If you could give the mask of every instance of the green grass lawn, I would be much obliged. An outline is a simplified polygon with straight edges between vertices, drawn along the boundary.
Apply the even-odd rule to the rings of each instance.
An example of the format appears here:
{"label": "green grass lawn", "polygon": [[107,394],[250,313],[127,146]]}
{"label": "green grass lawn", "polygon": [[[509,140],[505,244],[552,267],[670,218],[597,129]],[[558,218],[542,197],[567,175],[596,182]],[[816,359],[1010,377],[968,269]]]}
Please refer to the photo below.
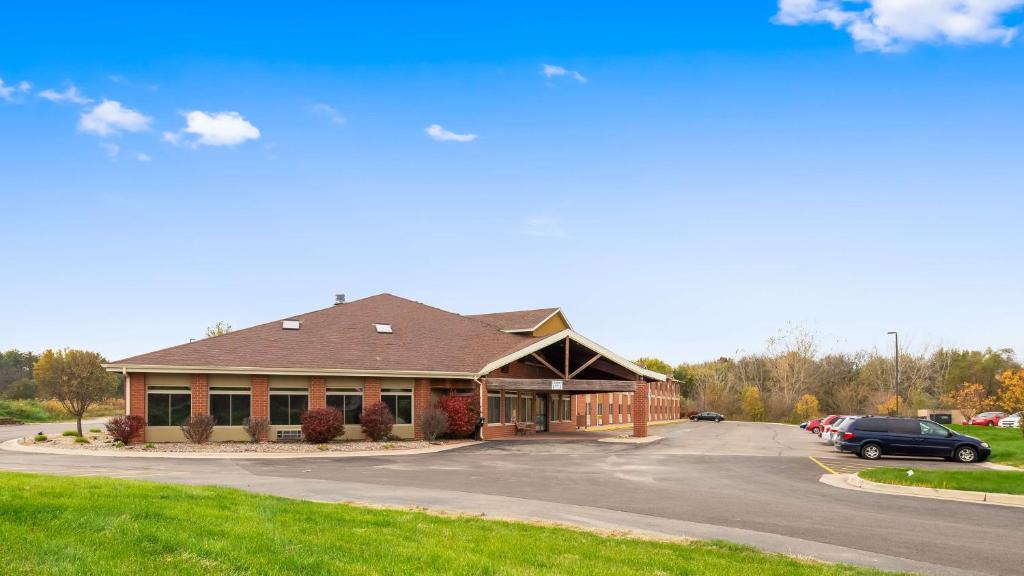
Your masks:
{"label": "green grass lawn", "polygon": [[862,478],[876,482],[908,486],[917,486],[935,488],[1016,494],[1024,494],[1024,472],[985,470],[957,471],[913,469],[914,475],[908,477],[904,468],[876,468],[860,472]]}
{"label": "green grass lawn", "polygon": [[720,574],[797,575],[882,574],[872,570],[813,563],[720,542],[673,543],[604,536],[563,528],[472,518],[440,517],[419,512],[388,510],[284,499],[222,488],[183,486],[98,478],[76,478],[0,472],[0,551],[5,575],[136,574],[352,574],[356,575],[441,574],[494,575],[500,574],[617,575]]}
{"label": "green grass lawn", "polygon": [[976,426],[950,425],[950,428],[960,433],[976,437],[988,443],[993,451],[989,461],[1015,466],[1024,466],[1024,436],[1019,429]]}

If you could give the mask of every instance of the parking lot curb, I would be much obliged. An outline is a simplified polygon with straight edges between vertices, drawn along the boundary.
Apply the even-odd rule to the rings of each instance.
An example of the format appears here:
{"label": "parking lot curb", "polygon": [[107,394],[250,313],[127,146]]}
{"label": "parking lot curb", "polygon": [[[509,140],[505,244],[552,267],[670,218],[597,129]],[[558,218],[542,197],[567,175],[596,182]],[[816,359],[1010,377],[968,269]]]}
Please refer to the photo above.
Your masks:
{"label": "parking lot curb", "polygon": [[818,479],[822,483],[834,487],[882,494],[899,495],[963,502],[977,503],[1024,508],[1024,495],[1003,494],[908,486],[879,483],[863,479],[855,474],[824,474]]}
{"label": "parking lot curb", "polygon": [[80,450],[33,446],[19,443],[21,439],[11,439],[0,444],[0,450],[15,452],[56,455],[109,457],[120,458],[155,458],[178,459],[280,459],[331,458],[349,458],[383,456],[398,456],[436,453],[481,444],[483,441],[468,441],[424,448],[356,451],[350,452],[303,452],[299,453],[279,452],[159,452]]}
{"label": "parking lot curb", "polygon": [[612,437],[599,439],[598,442],[609,443],[640,444],[649,444],[657,442],[664,438],[660,436],[649,436],[641,438],[631,437]]}

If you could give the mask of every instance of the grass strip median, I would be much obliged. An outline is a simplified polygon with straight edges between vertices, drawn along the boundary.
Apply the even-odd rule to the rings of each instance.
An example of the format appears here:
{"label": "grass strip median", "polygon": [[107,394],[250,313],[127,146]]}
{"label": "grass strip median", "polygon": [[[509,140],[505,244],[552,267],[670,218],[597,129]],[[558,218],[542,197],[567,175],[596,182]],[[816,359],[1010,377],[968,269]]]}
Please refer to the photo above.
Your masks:
{"label": "grass strip median", "polygon": [[880,483],[908,486],[993,493],[1024,495],[1024,472],[987,470],[957,471],[950,470],[912,469],[914,475],[907,475],[908,469],[900,468],[876,468],[860,472],[859,475],[862,479]]}
{"label": "grass strip median", "polygon": [[226,488],[173,485],[115,479],[66,477],[0,472],[0,551],[6,575],[123,574],[361,574],[503,574],[514,575],[553,574],[724,574],[795,575],[884,574],[870,569],[816,563],[721,542],[672,542],[609,536],[559,527],[305,501],[258,495]]}

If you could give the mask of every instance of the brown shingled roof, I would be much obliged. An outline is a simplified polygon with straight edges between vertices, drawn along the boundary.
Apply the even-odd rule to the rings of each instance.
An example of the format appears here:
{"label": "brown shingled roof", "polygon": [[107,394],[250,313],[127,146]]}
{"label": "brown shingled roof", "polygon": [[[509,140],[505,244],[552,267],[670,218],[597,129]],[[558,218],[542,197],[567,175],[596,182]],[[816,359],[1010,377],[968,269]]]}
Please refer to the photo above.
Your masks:
{"label": "brown shingled roof", "polygon": [[467,316],[493,325],[501,330],[530,330],[534,328],[543,321],[559,310],[558,308],[541,308],[543,309],[525,310],[483,314],[469,315]]}
{"label": "brown shingled roof", "polygon": [[[169,348],[120,360],[111,364],[240,368],[263,368],[325,370],[373,370],[476,373],[488,363],[529,345],[540,338],[504,333],[496,326],[477,317],[463,316],[389,294],[382,294],[291,317],[302,322],[299,330],[284,330],[280,320]],[[378,334],[374,323],[392,324],[393,334]],[[548,309],[538,322],[557,309]]]}

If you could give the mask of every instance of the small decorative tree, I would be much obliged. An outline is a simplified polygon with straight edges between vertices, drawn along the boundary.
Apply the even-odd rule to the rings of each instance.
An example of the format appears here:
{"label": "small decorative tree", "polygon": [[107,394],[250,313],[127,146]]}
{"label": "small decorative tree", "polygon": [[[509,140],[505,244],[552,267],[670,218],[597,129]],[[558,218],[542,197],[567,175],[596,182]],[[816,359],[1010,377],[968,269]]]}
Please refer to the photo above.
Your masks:
{"label": "small decorative tree", "polygon": [[[1003,408],[1009,412],[1024,412],[1024,369],[1007,370],[1000,374],[998,379],[1001,383],[999,394],[999,401]],[[1021,418],[1019,426],[1024,435],[1024,418]]]}
{"label": "small decorative tree", "polygon": [[180,427],[187,440],[196,444],[203,444],[207,442],[212,435],[215,425],[215,419],[212,415],[206,414],[196,414],[191,416],[182,423]]}
{"label": "small decorative tree", "polygon": [[459,438],[468,436],[474,432],[479,421],[479,404],[477,395],[461,396],[448,394],[439,398],[437,402],[437,407],[444,412],[447,417],[448,427],[448,433],[453,437]]}
{"label": "small decorative tree", "polygon": [[300,417],[302,433],[307,442],[318,444],[328,442],[344,433],[344,421],[343,414],[334,407],[325,407],[304,412]]}
{"label": "small decorative tree", "polygon": [[128,444],[132,441],[141,433],[144,428],[146,423],[144,417],[137,415],[113,416],[106,424],[106,428],[109,434],[116,440],[124,444]]}
{"label": "small decorative tree", "polygon": [[957,409],[962,413],[966,421],[970,421],[975,415],[987,409],[992,405],[992,401],[983,385],[975,383],[965,382],[954,390],[940,399],[941,403]]}
{"label": "small decorative tree", "polygon": [[378,402],[366,408],[361,417],[361,429],[365,435],[374,441],[381,441],[387,438],[391,435],[394,422],[394,418],[388,406],[382,402]]}
{"label": "small decorative tree", "polygon": [[265,440],[269,437],[270,421],[265,418],[254,418],[246,417],[243,421],[243,427],[252,442],[260,442]]}
{"label": "small decorative tree", "polygon": [[67,412],[76,419],[78,435],[82,435],[82,419],[87,410],[95,403],[112,395],[116,384],[116,378],[102,367],[103,358],[97,353],[73,349],[55,350],[45,350],[33,367],[33,376],[43,395],[56,399]]}
{"label": "small decorative tree", "polygon": [[447,416],[443,410],[435,407],[429,407],[420,416],[420,423],[425,439],[432,442],[438,437],[448,432],[449,427]]}

